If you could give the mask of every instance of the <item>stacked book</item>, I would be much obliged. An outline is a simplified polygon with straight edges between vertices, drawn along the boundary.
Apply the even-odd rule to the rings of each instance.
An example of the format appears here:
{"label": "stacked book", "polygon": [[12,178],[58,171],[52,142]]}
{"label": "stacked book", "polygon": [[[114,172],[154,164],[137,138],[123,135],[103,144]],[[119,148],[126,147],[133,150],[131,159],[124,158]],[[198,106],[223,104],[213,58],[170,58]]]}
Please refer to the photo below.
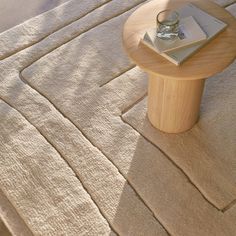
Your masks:
{"label": "stacked book", "polygon": [[150,48],[176,65],[179,65],[216,36],[228,26],[224,22],[214,17],[190,3],[185,5],[181,8],[176,10],[180,16],[179,29],[180,33],[178,38],[174,40],[166,40],[160,39],[156,36],[157,32],[157,28],[149,29],[140,41]]}

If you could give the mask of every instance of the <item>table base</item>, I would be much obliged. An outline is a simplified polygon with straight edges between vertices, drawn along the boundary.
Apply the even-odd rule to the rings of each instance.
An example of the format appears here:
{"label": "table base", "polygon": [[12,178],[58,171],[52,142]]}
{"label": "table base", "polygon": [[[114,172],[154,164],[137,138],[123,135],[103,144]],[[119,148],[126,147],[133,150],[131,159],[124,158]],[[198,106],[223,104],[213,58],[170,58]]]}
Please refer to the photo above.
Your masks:
{"label": "table base", "polygon": [[178,133],[186,131],[192,128],[198,119],[201,100],[202,94],[203,92],[205,79],[195,80],[181,80],[161,78],[151,74],[149,75],[148,96],[148,117],[152,125],[156,128],[164,132],[171,133]]}

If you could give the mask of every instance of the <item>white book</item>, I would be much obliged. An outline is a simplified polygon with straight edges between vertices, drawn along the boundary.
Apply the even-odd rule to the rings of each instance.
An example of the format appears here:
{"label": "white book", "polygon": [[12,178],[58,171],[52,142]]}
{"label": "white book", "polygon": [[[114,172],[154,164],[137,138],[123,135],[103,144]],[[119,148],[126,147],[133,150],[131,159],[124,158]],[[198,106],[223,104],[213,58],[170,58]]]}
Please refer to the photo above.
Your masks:
{"label": "white book", "polygon": [[[216,36],[221,32],[227,27],[227,24],[209,14],[190,3],[185,5],[182,8],[175,10],[180,14],[180,18],[185,18],[191,16],[193,17],[200,26],[202,30],[206,33],[207,37],[207,40],[198,44],[196,44],[192,46],[187,47],[178,49],[170,52],[164,52],[159,54],[161,55],[176,65],[180,65],[182,63],[188,58],[202,47]],[[147,34],[145,34],[143,40],[141,40],[141,42],[145,42],[145,46],[146,45],[153,49],[153,45],[151,40]]]}
{"label": "white book", "polygon": [[194,19],[192,16],[190,16],[185,18],[181,18],[179,24],[179,36],[175,38],[177,39],[171,40],[164,40],[157,37],[157,29],[153,28],[147,31],[147,33],[154,47],[154,50],[157,50],[158,53],[168,52],[171,51],[191,45],[202,42],[207,39],[207,35],[205,33]]}

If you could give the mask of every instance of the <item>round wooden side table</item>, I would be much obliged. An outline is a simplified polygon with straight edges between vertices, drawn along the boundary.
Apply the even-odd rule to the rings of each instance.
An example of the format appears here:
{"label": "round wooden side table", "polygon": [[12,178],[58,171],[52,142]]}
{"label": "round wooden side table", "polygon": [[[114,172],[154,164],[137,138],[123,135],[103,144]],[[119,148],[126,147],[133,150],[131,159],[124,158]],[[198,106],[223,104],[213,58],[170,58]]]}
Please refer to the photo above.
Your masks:
{"label": "round wooden side table", "polygon": [[[148,117],[153,126],[164,132],[171,133],[179,133],[189,130],[198,121],[201,100],[205,79],[213,75],[222,71],[234,61],[236,54],[236,21],[234,17],[223,8],[216,4],[208,0],[153,0],[141,6],[129,17],[124,26],[123,35],[123,45],[129,57],[141,68],[148,73],[149,77],[148,94]],[[141,43],[140,40],[143,36],[148,28],[156,27],[156,17],[157,13],[165,9],[176,9],[189,2],[200,8],[210,14],[228,24],[228,27],[216,37],[183,63],[181,66],[176,66]]]}

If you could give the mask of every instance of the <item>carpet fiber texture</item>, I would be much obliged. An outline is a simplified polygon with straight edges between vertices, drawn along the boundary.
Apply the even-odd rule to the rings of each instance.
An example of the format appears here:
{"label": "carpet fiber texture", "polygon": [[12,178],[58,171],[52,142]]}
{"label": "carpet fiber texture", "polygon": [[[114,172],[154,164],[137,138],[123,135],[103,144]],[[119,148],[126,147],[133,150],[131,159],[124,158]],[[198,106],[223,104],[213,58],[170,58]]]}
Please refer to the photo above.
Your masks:
{"label": "carpet fiber texture", "polygon": [[[0,34],[0,210],[0,230],[12,235],[73,236],[89,235],[160,236],[236,236],[236,230],[236,107],[236,64],[234,63],[223,72],[207,80],[206,86],[202,102],[200,120],[192,130],[178,135],[165,134],[153,128],[146,117],[147,76],[128,59],[122,48],[122,34],[123,26],[129,15],[146,0],[101,0],[85,1],[71,0]],[[235,1],[225,0],[215,1],[236,16]]]}

